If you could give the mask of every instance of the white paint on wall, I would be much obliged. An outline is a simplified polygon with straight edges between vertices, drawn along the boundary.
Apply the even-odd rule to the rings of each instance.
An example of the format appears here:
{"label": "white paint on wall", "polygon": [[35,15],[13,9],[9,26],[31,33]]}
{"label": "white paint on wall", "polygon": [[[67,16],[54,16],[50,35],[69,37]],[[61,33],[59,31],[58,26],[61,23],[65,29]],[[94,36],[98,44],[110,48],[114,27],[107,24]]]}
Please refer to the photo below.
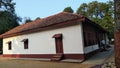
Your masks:
{"label": "white paint on wall", "polygon": [[97,43],[96,45],[92,45],[90,46],[84,47],[84,50],[85,54],[89,53],[95,50],[99,49],[99,47]]}
{"label": "white paint on wall", "polygon": [[[43,31],[29,34],[21,35],[12,37],[6,38],[3,39],[3,54],[56,54],[55,39],[51,37],[55,34],[57,34],[62,33],[63,35],[63,49],[65,54],[83,54],[83,49],[82,34],[81,35],[82,31],[82,25],[80,24],[76,24],[78,25],[75,25],[67,27],[61,28],[50,30]],[[21,40],[25,39],[28,38],[29,42],[29,44],[28,49],[24,49],[23,41],[22,43]],[[8,45],[9,44],[5,43],[9,41],[12,41],[12,50],[8,50]]]}

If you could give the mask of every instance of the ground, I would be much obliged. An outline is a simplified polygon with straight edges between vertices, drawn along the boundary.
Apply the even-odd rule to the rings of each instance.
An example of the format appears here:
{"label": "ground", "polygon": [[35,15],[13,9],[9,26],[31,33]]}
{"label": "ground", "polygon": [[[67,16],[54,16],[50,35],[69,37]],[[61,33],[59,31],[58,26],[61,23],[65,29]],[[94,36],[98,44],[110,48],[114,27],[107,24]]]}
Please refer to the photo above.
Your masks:
{"label": "ground", "polygon": [[0,59],[0,68],[89,68],[89,67],[94,65],[89,64],[74,63],[58,62],[52,62],[44,61],[40,61],[36,60],[38,61],[30,60],[17,60],[13,59],[15,60],[11,59]]}
{"label": "ground", "polygon": [[[0,59],[0,68],[100,68],[101,65],[102,67],[103,68],[115,68],[115,66],[113,67],[114,66],[110,67],[107,66],[110,64],[110,65],[114,63],[114,53],[113,46],[111,49],[107,51],[101,52],[95,55],[89,59],[81,63],[77,63],[73,62],[75,63],[71,62],[73,63],[67,62],[55,62],[47,61],[33,60],[28,60],[24,59],[26,60],[20,59],[15,59],[3,58],[1,54]],[[107,67],[105,67],[106,65]]]}

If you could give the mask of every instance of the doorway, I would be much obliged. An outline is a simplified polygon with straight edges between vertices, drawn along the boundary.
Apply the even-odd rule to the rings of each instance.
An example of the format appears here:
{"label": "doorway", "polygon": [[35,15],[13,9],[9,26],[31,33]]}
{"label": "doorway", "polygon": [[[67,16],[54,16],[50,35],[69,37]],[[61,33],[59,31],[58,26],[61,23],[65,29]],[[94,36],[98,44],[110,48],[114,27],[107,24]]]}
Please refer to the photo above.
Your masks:
{"label": "doorway", "polygon": [[63,54],[63,43],[62,38],[62,34],[56,34],[52,37],[55,38],[55,43],[56,51],[57,55],[59,53]]}

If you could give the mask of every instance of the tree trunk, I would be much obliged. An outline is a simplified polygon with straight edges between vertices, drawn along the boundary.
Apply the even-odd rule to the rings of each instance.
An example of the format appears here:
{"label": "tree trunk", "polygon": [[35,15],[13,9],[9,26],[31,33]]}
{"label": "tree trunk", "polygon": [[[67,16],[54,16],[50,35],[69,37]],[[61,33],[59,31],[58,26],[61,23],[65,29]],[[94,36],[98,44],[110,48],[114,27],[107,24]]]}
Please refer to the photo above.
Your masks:
{"label": "tree trunk", "polygon": [[120,68],[120,0],[114,0],[114,4],[115,12],[115,35],[114,33],[115,41],[115,61],[117,68]]}

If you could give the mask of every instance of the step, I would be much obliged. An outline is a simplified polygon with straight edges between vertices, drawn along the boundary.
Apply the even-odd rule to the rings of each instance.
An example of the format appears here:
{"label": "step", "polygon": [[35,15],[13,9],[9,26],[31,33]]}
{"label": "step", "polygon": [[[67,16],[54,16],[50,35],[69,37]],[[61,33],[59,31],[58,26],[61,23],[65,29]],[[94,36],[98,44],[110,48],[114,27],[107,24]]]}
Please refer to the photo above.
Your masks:
{"label": "step", "polygon": [[60,58],[51,58],[51,61],[60,61],[62,59]]}
{"label": "step", "polygon": [[51,59],[51,61],[59,61],[63,58],[63,54],[58,54],[54,55]]}

